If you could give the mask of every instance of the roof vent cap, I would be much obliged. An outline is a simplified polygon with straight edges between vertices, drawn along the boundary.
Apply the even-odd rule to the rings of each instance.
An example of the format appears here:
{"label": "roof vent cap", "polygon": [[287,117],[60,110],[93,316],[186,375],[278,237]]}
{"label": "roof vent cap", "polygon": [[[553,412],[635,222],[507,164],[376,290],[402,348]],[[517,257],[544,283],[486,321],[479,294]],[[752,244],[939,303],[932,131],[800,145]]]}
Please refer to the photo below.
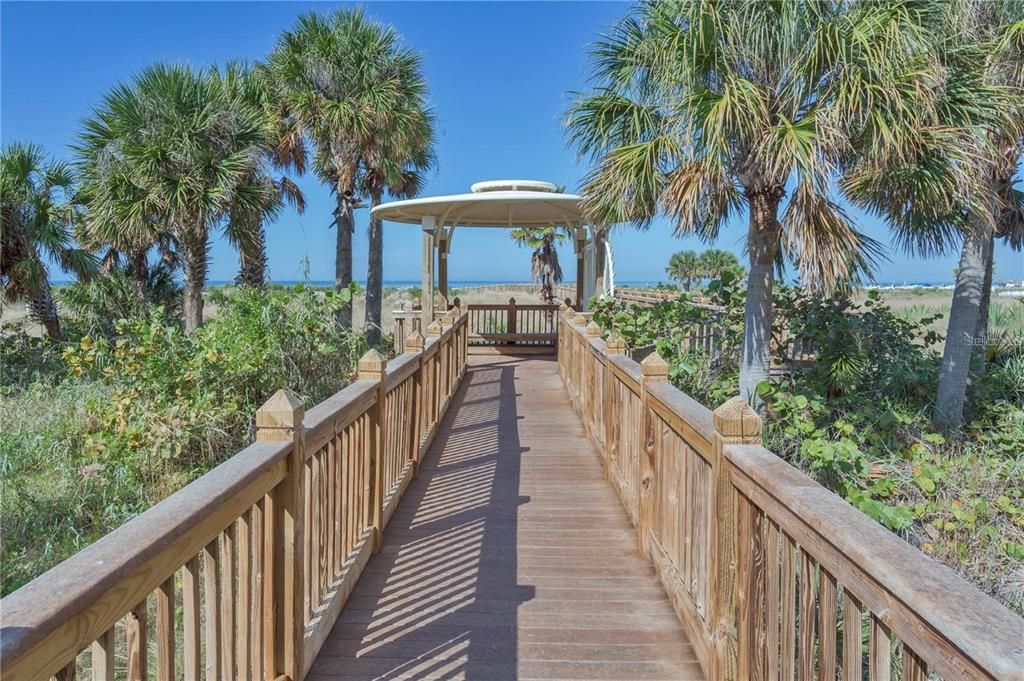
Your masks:
{"label": "roof vent cap", "polygon": [[525,191],[534,192],[553,193],[557,192],[557,187],[554,183],[534,180],[493,180],[474,183],[471,187],[472,193],[480,193],[500,191]]}

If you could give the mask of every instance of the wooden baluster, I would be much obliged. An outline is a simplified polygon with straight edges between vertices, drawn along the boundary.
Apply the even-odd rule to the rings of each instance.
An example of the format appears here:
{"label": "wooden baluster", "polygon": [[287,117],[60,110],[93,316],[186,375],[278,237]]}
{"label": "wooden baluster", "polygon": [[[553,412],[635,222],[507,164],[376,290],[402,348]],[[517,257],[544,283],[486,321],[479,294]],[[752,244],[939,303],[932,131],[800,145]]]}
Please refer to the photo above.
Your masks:
{"label": "wooden baluster", "polygon": [[236,661],[237,676],[241,679],[250,678],[252,674],[249,654],[250,646],[249,623],[252,609],[251,588],[251,524],[252,510],[246,512],[239,518],[237,526],[238,586],[237,617],[237,649],[238,657]]}
{"label": "wooden baluster", "polygon": [[797,550],[793,540],[783,534],[781,588],[782,609],[781,620],[781,638],[780,647],[781,662],[780,669],[782,681],[795,681],[795,647],[797,624],[796,616],[797,582]]}
{"label": "wooden baluster", "polygon": [[200,604],[200,565],[198,557],[193,557],[183,566],[182,573],[183,620],[184,676],[187,681],[198,681],[201,676],[201,641]]}
{"label": "wooden baluster", "polygon": [[869,675],[870,681],[891,681],[891,665],[892,639],[888,627],[872,613],[870,617],[869,642]]}
{"label": "wooden baluster", "polygon": [[813,681],[815,664],[814,656],[815,648],[815,623],[816,615],[815,592],[815,565],[812,557],[802,548],[800,554],[801,573],[800,580],[800,622],[798,642],[798,681]]}
{"label": "wooden baluster", "polygon": [[767,677],[767,637],[765,591],[766,577],[765,516],[755,505],[740,494],[737,521],[737,566],[738,658],[738,678],[762,681]]}
{"label": "wooden baluster", "polygon": [[265,512],[268,517],[267,526],[276,533],[269,547],[273,550],[268,557],[265,579],[272,580],[272,589],[267,590],[269,597],[264,603],[265,615],[274,618],[268,634],[264,636],[265,647],[275,649],[265,666],[266,674],[272,678],[284,674],[294,681],[301,681],[305,670],[303,659],[303,635],[305,624],[303,562],[316,558],[304,554],[303,497],[303,478],[305,455],[304,409],[300,400],[289,391],[279,390],[256,412],[257,441],[292,441],[287,475],[265,499]]}
{"label": "wooden baluster", "polygon": [[[358,361],[358,380],[363,381],[372,381],[377,383],[377,397],[375,405],[369,411],[371,417],[370,436],[367,444],[370,450],[369,464],[371,484],[368,523],[373,529],[373,553],[379,552],[382,542],[383,524],[382,520],[384,496],[384,463],[383,459],[387,443],[387,431],[390,426],[387,419],[385,383],[386,360],[378,351],[371,349]],[[439,323],[434,321],[431,326]]]}
{"label": "wooden baluster", "polygon": [[586,316],[577,312],[573,319],[574,327],[580,327],[573,330],[573,361],[574,367],[573,384],[575,400],[575,406],[582,418],[585,408],[585,395],[583,389],[586,378],[586,371],[587,367],[583,353],[584,330],[587,323]]}
{"label": "wooden baluster", "polygon": [[843,600],[843,617],[844,621],[843,634],[843,674],[845,681],[862,681],[863,675],[862,648],[862,636],[863,614],[862,607],[859,601],[844,587]]}
{"label": "wooden baluster", "polygon": [[221,656],[222,676],[225,681],[232,681],[235,677],[235,630],[234,589],[235,573],[234,566],[235,544],[235,524],[231,523],[221,534],[222,545],[220,566],[221,574],[220,578],[221,642]]}
{"label": "wooden baluster", "polygon": [[204,628],[206,681],[220,681],[220,628],[219,589],[218,579],[219,575],[220,545],[216,538],[203,549],[203,608],[205,616]]}
{"label": "wooden baluster", "polygon": [[[92,677],[93,681],[114,681],[115,677],[115,630],[112,628],[103,633],[96,641],[91,644],[91,657]],[[186,675],[186,681],[195,681],[195,679],[189,679]]]}
{"label": "wooden baluster", "polygon": [[261,499],[251,508],[251,530],[252,534],[251,545],[252,556],[251,561],[251,595],[253,604],[250,621],[250,633],[251,639],[250,656],[252,668],[252,679],[263,679],[263,666],[264,658],[263,654],[264,606],[264,539],[263,535],[265,527],[264,521],[263,503]]}
{"label": "wooden baluster", "polygon": [[919,656],[904,642],[903,645],[903,681],[927,681],[928,676],[927,665],[923,659]]}
{"label": "wooden baluster", "polygon": [[174,622],[176,606],[175,601],[175,580],[173,575],[156,590],[156,611],[157,677],[158,681],[175,681],[175,631]]}
{"label": "wooden baluster", "polygon": [[711,505],[714,510],[709,543],[708,573],[714,581],[711,596],[712,611],[709,620],[712,631],[713,661],[715,668],[709,676],[730,681],[737,679],[738,648],[736,568],[737,496],[731,481],[732,466],[722,450],[729,444],[757,444],[761,442],[762,420],[742,398],[734,397],[713,411],[713,420],[715,428],[714,445],[711,462],[713,481]]}
{"label": "wooden baluster", "polygon": [[642,555],[648,555],[647,535],[653,519],[654,489],[654,459],[656,452],[657,420],[649,403],[650,399],[647,393],[649,386],[667,381],[668,365],[657,353],[651,353],[641,362],[640,411],[641,415],[639,453],[639,469],[637,478],[640,482],[638,493],[638,525],[637,529],[638,547]]}
{"label": "wooden baluster", "polygon": [[147,622],[147,611],[146,602],[144,601],[134,607],[125,617],[127,648],[127,681],[147,681],[148,677]]}
{"label": "wooden baluster", "polygon": [[779,663],[780,625],[780,574],[781,570],[780,557],[780,528],[773,520],[767,520],[767,535],[765,565],[764,607],[766,631],[765,641],[767,660],[767,679],[775,681],[778,677],[780,667]]}
{"label": "wooden baluster", "polygon": [[[435,424],[439,419],[441,400],[440,386],[439,357],[440,347],[431,357],[429,361],[430,392],[428,420],[429,428],[432,433]],[[428,339],[439,339],[442,334],[442,326],[436,321],[428,325],[426,335]]]}
{"label": "wooden baluster", "polygon": [[837,588],[836,579],[819,564],[819,591],[818,618],[819,640],[819,663],[818,668],[819,678],[831,680],[836,678],[836,640]]}

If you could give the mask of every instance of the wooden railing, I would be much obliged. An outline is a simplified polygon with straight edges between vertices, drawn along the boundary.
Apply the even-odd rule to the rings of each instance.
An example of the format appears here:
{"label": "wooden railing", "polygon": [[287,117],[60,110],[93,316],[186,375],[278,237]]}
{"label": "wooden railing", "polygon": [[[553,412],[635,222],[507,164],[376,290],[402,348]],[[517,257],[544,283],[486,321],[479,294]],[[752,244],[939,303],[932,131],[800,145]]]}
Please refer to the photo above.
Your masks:
{"label": "wooden railing", "polygon": [[510,298],[508,304],[468,304],[469,324],[469,345],[479,347],[536,347],[553,349],[557,340],[558,305],[538,304],[518,304],[514,298]]}
{"label": "wooden railing", "polygon": [[894,535],[760,445],[762,422],[746,403],[735,397],[712,412],[667,383],[667,364],[654,353],[639,364],[623,354],[623,341],[614,335],[604,341],[601,329],[586,316],[567,310],[560,314],[559,369],[571,398],[600,454],[608,476],[637,529],[638,548],[650,557],[710,681],[722,679],[923,680],[927,678],[1023,680],[1024,676],[1024,621],[951,571]]}
{"label": "wooden railing", "polygon": [[427,327],[426,338],[414,332],[407,340],[407,352],[387,362],[372,349],[360,360],[358,380],[306,413],[297,398],[280,390],[256,413],[257,441],[205,475],[7,597],[0,602],[0,660],[4,680],[90,677],[96,680],[253,679],[301,681],[319,651],[372,552],[380,547],[380,536],[426,450],[466,369],[468,316],[457,309]]}

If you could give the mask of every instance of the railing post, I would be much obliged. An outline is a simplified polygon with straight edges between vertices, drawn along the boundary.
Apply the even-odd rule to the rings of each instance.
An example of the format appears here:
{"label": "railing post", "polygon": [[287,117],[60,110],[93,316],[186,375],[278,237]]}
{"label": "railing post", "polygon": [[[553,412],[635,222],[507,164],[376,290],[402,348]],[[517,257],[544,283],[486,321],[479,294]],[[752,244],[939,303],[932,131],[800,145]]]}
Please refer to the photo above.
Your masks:
{"label": "railing post", "polygon": [[[431,393],[428,399],[429,410],[428,417],[428,429],[433,428],[435,423],[439,420],[442,398],[440,390],[441,375],[440,370],[440,348],[438,348],[430,362],[430,375],[429,384]],[[440,338],[443,332],[441,324],[435,320],[426,327],[426,338]]]}
{"label": "railing post", "polygon": [[371,429],[372,439],[370,443],[369,471],[370,493],[368,497],[370,506],[367,521],[373,529],[373,553],[379,552],[382,543],[384,486],[382,458],[386,448],[389,425],[386,421],[385,401],[386,397],[385,386],[386,360],[378,351],[371,349],[362,356],[358,363],[358,380],[377,381],[377,401],[371,409]]}
{"label": "railing post", "polygon": [[712,505],[714,510],[709,545],[711,551],[709,571],[713,580],[710,624],[712,628],[713,662],[715,666],[709,674],[711,681],[735,681],[738,677],[738,624],[737,609],[740,603],[737,567],[737,498],[731,480],[731,464],[723,454],[723,447],[730,444],[757,444],[761,442],[762,421],[753,409],[740,397],[733,397],[713,411],[715,431],[714,440]]}
{"label": "railing post", "polygon": [[603,461],[605,475],[606,479],[611,479],[611,462],[617,453],[618,431],[619,420],[614,413],[615,406],[614,391],[614,376],[612,372],[612,357],[625,355],[625,342],[619,334],[613,332],[606,341],[606,351],[608,359],[605,370],[602,391],[602,401],[604,412],[604,439],[605,443]]}
{"label": "railing post", "polygon": [[[514,297],[510,297],[508,302],[507,315],[507,325],[506,334],[513,335],[517,333],[517,318],[516,301]],[[508,342],[509,345],[514,345],[515,341],[510,339]]]}
{"label": "railing post", "polygon": [[283,675],[295,681],[301,681],[304,675],[305,586],[304,581],[306,563],[303,518],[304,501],[303,497],[305,461],[305,430],[303,425],[304,409],[300,400],[289,391],[279,389],[256,413],[257,441],[292,441],[292,449],[289,455],[287,475],[268,496],[267,534],[272,534],[273,553],[268,552],[264,576],[268,598],[265,608],[269,616],[265,618],[264,641],[265,666],[271,678]]}
{"label": "railing post", "polygon": [[585,379],[585,364],[583,364],[582,350],[583,328],[577,331],[575,327],[585,327],[587,321],[582,313],[576,312],[572,319],[574,329],[572,335],[572,353],[573,357],[572,361],[573,369],[572,377],[573,383],[573,393],[575,397],[575,406],[580,412],[582,417],[584,405],[584,396],[582,390],[582,385]]}
{"label": "railing post", "polygon": [[583,351],[583,357],[588,367],[586,383],[583,388],[586,394],[586,410],[583,417],[585,432],[589,437],[593,437],[593,433],[596,411],[600,406],[597,402],[598,397],[597,388],[594,384],[597,371],[596,365],[597,361],[591,350],[590,339],[601,337],[601,328],[596,322],[590,321],[584,329],[585,335]]}
{"label": "railing post", "polygon": [[653,512],[654,462],[656,443],[656,418],[651,408],[648,390],[651,385],[667,381],[668,365],[656,352],[647,356],[640,364],[642,376],[640,389],[642,427],[640,431],[640,485],[638,503],[638,546],[642,555],[648,555],[646,537]]}
{"label": "railing post", "polygon": [[420,464],[420,453],[424,428],[424,364],[422,354],[424,343],[424,337],[417,330],[406,337],[405,342],[406,351],[419,353],[417,360],[418,368],[414,375],[413,382],[413,408],[412,415],[413,421],[412,446],[413,476],[417,477]]}

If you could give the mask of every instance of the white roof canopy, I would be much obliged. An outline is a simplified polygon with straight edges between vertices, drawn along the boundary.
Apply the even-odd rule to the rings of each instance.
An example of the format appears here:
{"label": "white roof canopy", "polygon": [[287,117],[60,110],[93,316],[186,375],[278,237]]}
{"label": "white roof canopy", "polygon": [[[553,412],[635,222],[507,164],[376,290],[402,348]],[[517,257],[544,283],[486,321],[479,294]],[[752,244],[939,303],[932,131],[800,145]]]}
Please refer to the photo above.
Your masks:
{"label": "white roof canopy", "polygon": [[484,227],[507,227],[558,225],[577,226],[583,224],[579,195],[558,193],[554,184],[529,180],[500,180],[476,183],[472,187],[472,193],[421,198],[385,203],[373,209],[372,216],[393,222],[417,224],[432,222],[440,226],[448,225]]}

